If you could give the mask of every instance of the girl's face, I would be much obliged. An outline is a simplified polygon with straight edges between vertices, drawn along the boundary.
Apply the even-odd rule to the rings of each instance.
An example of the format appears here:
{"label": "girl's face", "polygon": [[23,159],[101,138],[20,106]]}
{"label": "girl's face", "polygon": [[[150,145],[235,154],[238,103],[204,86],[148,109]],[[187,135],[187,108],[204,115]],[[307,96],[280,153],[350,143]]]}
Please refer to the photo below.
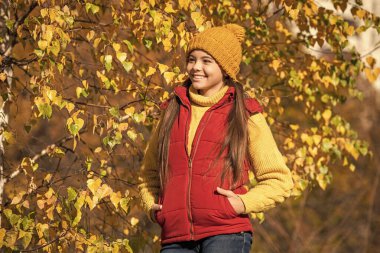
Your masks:
{"label": "girl's face", "polygon": [[200,94],[204,96],[211,96],[224,86],[223,77],[223,72],[214,58],[203,50],[193,50],[190,54],[187,60],[187,65],[186,69],[192,83],[193,88],[199,91]]}

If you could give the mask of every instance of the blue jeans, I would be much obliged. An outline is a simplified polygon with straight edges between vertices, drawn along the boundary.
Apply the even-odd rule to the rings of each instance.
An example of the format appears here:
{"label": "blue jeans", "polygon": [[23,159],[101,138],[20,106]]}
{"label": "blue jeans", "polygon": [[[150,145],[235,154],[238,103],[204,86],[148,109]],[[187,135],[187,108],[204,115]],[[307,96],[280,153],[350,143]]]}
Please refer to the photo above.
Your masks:
{"label": "blue jeans", "polygon": [[224,234],[220,235],[212,236],[196,241],[183,242],[166,244],[162,245],[160,253],[249,253],[251,248],[252,240],[252,234],[249,232],[239,232],[241,233],[228,234]]}

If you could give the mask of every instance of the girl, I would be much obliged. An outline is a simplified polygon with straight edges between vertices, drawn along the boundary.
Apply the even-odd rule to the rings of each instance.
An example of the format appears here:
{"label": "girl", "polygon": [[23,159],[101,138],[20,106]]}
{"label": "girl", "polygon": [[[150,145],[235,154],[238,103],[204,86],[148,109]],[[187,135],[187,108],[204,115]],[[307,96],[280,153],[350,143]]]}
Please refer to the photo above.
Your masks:
{"label": "girl", "polygon": [[[200,33],[191,40],[188,44],[186,69],[189,77],[183,85],[175,87],[173,96],[161,105],[162,115],[147,147],[141,171],[139,190],[143,205],[151,220],[158,223],[162,229],[161,235],[162,253],[200,252],[205,253],[219,253],[250,252],[252,241],[252,226],[248,214],[252,212],[261,212],[267,210],[288,197],[293,186],[291,173],[277,147],[269,127],[261,113],[262,109],[256,99],[245,96],[242,85],[236,79],[242,57],[241,43],[245,36],[244,28],[235,24],[228,24],[223,26],[210,28]],[[258,184],[248,191],[246,186],[249,168],[253,170]]]}

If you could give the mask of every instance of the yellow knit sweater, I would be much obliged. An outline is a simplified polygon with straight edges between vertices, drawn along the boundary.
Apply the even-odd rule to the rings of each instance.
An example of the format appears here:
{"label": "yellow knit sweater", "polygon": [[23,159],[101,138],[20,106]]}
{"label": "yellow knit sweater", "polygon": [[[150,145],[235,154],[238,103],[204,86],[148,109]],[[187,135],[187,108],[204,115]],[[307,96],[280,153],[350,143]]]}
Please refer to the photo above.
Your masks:
{"label": "yellow knit sweater", "polygon": [[[258,183],[245,194],[239,195],[245,206],[245,213],[255,213],[265,211],[275,206],[275,204],[283,202],[285,198],[289,196],[293,186],[293,182],[290,170],[286,165],[282,156],[278,149],[270,129],[264,117],[260,112],[251,116],[248,121],[249,141],[249,153],[253,166],[253,172]],[[157,153],[158,129],[160,128],[161,118],[156,127],[146,148],[139,179],[140,182],[139,187],[140,194],[145,211],[149,213],[153,204],[157,203],[160,184],[157,160]],[[190,152],[192,143],[196,130],[201,119],[206,110],[221,99],[229,87],[225,86],[209,98],[198,94],[197,91],[190,87],[191,112],[192,111],[188,136],[188,152]]]}

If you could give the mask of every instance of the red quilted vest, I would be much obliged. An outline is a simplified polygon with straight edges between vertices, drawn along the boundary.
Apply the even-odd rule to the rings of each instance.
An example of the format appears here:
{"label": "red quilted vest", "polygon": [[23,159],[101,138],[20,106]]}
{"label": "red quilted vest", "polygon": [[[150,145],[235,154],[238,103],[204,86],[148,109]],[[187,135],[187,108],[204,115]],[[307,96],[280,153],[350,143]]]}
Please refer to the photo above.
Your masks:
{"label": "red quilted vest", "polygon": [[[190,155],[187,154],[188,133],[191,117],[191,106],[187,87],[179,86],[173,91],[180,101],[180,109],[179,114],[172,127],[170,139],[168,167],[169,165],[169,174],[167,183],[163,193],[158,199],[163,209],[155,213],[157,221],[162,228],[161,239],[161,244],[184,241],[197,240],[210,236],[221,234],[235,233],[243,231],[253,231],[248,214],[237,214],[226,197],[217,193],[215,188],[218,186],[230,190],[230,180],[225,180],[222,186],[218,176],[223,168],[224,161],[227,151],[217,160],[214,166],[209,169],[209,165],[217,158],[218,152],[226,134],[228,113],[233,108],[234,92],[234,87],[230,87],[220,101],[207,110],[201,120],[195,134]],[[249,163],[245,162],[242,179],[233,191],[238,194],[243,194],[247,191],[243,186],[248,180]],[[252,114],[263,111],[256,99],[247,98],[245,102],[248,112]],[[165,103],[161,106],[165,110]]]}

